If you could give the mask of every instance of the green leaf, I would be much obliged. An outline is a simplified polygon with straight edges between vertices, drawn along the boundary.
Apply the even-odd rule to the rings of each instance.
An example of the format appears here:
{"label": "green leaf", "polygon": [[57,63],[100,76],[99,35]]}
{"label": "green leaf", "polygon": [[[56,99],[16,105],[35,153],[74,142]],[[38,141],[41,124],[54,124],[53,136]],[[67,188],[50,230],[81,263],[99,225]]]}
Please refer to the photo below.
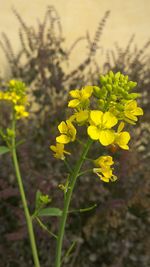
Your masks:
{"label": "green leaf", "polygon": [[47,217],[50,216],[61,216],[62,215],[62,211],[58,208],[43,208],[45,209],[41,209],[38,213],[37,215],[42,217],[47,216]]}
{"label": "green leaf", "polygon": [[4,146],[0,146],[0,155],[4,154],[9,152],[10,150],[8,147]]}

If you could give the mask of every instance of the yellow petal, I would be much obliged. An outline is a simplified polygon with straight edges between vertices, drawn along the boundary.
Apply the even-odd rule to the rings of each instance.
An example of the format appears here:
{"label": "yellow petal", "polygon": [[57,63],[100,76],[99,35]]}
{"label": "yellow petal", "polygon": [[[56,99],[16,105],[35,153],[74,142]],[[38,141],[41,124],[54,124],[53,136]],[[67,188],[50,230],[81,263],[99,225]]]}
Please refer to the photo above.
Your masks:
{"label": "yellow petal", "polygon": [[57,143],[56,146],[57,150],[61,152],[64,150],[64,144],[60,143]]}
{"label": "yellow petal", "polygon": [[75,100],[70,100],[68,104],[68,107],[73,108],[77,107],[80,103],[81,102],[77,99],[73,99]]}
{"label": "yellow petal", "polygon": [[119,146],[123,149],[128,150],[129,149],[128,145],[127,145],[130,139],[130,134],[127,132],[122,132],[118,134],[115,139],[116,144],[118,144],[118,146]]}
{"label": "yellow petal", "polygon": [[103,124],[104,124],[106,128],[110,129],[111,128],[115,125],[116,125],[118,121],[116,117],[112,114],[109,112],[105,112],[103,116]]}
{"label": "yellow petal", "polygon": [[99,140],[102,145],[106,146],[112,144],[114,141],[115,136],[113,131],[109,130],[102,130],[101,132],[100,130]]}
{"label": "yellow petal", "polygon": [[118,127],[117,132],[120,133],[123,129],[125,125],[124,122],[121,122]]}
{"label": "yellow petal", "polygon": [[76,120],[79,124],[80,123],[87,121],[89,116],[89,111],[87,110],[82,110],[84,111],[77,112],[76,115]]}
{"label": "yellow petal", "polygon": [[110,178],[112,175],[112,169],[109,167],[105,168],[105,167],[101,169],[101,173],[107,178]]}
{"label": "yellow petal", "polygon": [[66,120],[66,121],[68,128],[68,133],[71,139],[70,141],[74,141],[76,136],[76,129],[70,120]]}
{"label": "yellow petal", "polygon": [[55,152],[56,152],[56,146],[52,145],[51,144],[50,149]]}
{"label": "yellow petal", "polygon": [[97,125],[101,124],[102,120],[103,112],[102,111],[94,110],[92,112],[91,110],[90,117],[91,119],[94,124]]}
{"label": "yellow petal", "polygon": [[66,135],[62,135],[64,134],[61,135],[57,137],[56,136],[56,141],[59,143],[66,144],[70,142],[70,138]]}
{"label": "yellow petal", "polygon": [[134,112],[134,115],[138,116],[139,115],[143,115],[143,109],[139,107],[137,107]]}
{"label": "yellow petal", "polygon": [[68,128],[65,122],[63,120],[58,126],[58,131],[59,129],[60,133],[66,133],[68,129]]}
{"label": "yellow petal", "polygon": [[73,90],[72,90],[68,93],[74,98],[80,98],[81,92],[81,90],[77,89]]}
{"label": "yellow petal", "polygon": [[127,102],[125,106],[126,110],[127,109],[133,110],[136,109],[137,105],[137,102],[134,100],[130,100],[132,101]]}
{"label": "yellow petal", "polygon": [[125,110],[124,113],[126,117],[134,121],[137,121],[138,120],[136,116],[132,113],[130,112],[132,111],[129,111]]}
{"label": "yellow petal", "polygon": [[105,177],[106,176],[99,175],[101,180],[108,183],[109,182],[109,178]]}
{"label": "yellow petal", "polygon": [[121,148],[125,150],[129,150],[129,146],[127,145],[120,145]]}
{"label": "yellow petal", "polygon": [[93,86],[87,86],[83,88],[82,91],[82,96],[87,99],[88,98],[92,95],[93,90]]}
{"label": "yellow petal", "polygon": [[74,114],[69,117],[69,121],[73,122],[76,118],[76,114]]}
{"label": "yellow petal", "polygon": [[95,126],[89,126],[87,130],[88,131],[88,135],[92,138],[90,139],[97,140],[99,139],[100,132],[99,129]]}

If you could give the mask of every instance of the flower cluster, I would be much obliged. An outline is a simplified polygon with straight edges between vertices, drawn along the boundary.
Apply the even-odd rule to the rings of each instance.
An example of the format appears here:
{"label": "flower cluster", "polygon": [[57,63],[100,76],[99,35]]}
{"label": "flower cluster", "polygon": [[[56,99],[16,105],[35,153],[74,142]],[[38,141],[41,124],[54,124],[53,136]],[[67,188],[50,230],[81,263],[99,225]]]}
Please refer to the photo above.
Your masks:
{"label": "flower cluster", "polygon": [[[86,86],[81,89],[70,90],[71,101],[69,99],[68,107],[74,112],[67,120],[60,123],[58,127],[60,134],[56,139],[56,146],[49,147],[55,152],[54,157],[64,160],[65,158],[64,154],[71,154],[64,149],[64,145],[76,141],[77,128],[84,125],[87,129],[87,135],[94,141],[98,141],[103,146],[107,146],[111,145],[123,149],[128,150],[129,148],[128,143],[130,139],[130,135],[128,131],[123,131],[127,124],[135,124],[138,120],[137,116],[143,115],[143,109],[137,106],[136,98],[139,97],[139,94],[131,92],[137,84],[135,82],[129,81],[128,76],[125,76],[119,72],[115,74],[111,71],[105,76],[100,76],[100,86]],[[116,180],[116,176],[112,172],[111,166],[114,162],[110,156],[101,156],[95,162],[96,166],[93,170],[103,181],[107,182]]]}
{"label": "flower cluster", "polygon": [[97,168],[93,168],[93,172],[97,174],[101,180],[103,180],[105,182],[114,181],[118,178],[111,172],[113,172],[113,168],[111,167],[114,163],[114,162],[111,156],[101,156],[95,160],[94,159],[94,163]]}
{"label": "flower cluster", "polygon": [[24,83],[20,81],[16,80],[12,80],[8,83],[7,88],[7,90],[5,91],[0,91],[0,100],[2,100],[7,101],[11,103],[13,107],[13,109],[16,119],[19,119],[23,117],[26,117],[30,114],[26,111],[26,107],[28,104],[26,93],[26,89],[27,89]]}

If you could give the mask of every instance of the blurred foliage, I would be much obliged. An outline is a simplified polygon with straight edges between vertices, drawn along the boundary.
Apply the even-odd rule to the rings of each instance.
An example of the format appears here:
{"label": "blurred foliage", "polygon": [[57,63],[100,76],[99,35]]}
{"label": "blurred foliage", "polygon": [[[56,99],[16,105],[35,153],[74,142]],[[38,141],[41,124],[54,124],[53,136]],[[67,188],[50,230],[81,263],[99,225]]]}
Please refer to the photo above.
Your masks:
{"label": "blurred foliage", "polygon": [[[42,193],[50,195],[55,206],[62,207],[61,192],[58,188],[59,183],[64,182],[66,175],[66,170],[62,163],[52,158],[49,145],[53,143],[57,124],[64,116],[64,108],[67,98],[68,91],[86,84],[98,84],[97,75],[101,72],[105,73],[111,70],[115,72],[120,71],[125,74],[129,75],[130,79],[138,82],[138,89],[142,96],[140,100],[145,113],[144,117],[134,129],[130,152],[117,150],[113,156],[117,162],[116,167],[120,178],[115,184],[107,185],[96,180],[94,175],[87,175],[79,179],[72,203],[73,209],[85,208],[97,203],[97,207],[92,211],[85,213],[76,213],[70,214],[64,245],[65,251],[69,246],[71,241],[76,240],[76,244],[65,265],[69,267],[79,266],[98,267],[146,267],[150,266],[149,246],[150,247],[149,231],[150,213],[149,215],[150,200],[149,196],[150,188],[149,172],[150,142],[149,106],[150,96],[150,54],[148,54],[149,43],[148,41],[142,49],[138,49],[134,42],[134,35],[130,40],[125,49],[120,48],[117,44],[115,49],[107,53],[104,65],[95,55],[100,46],[100,38],[110,11],[105,12],[92,41],[88,33],[84,36],[77,39],[69,49],[65,48],[61,22],[58,14],[54,7],[48,7],[43,22],[38,22],[37,28],[29,27],[15,9],[14,12],[21,26],[19,33],[21,48],[18,53],[14,53],[8,37],[4,34],[0,44],[8,60],[12,78],[18,78],[24,81],[30,89],[29,93],[31,102],[30,109],[31,116],[29,121],[21,122],[18,129],[18,139],[24,138],[25,142],[18,148],[18,152],[26,190],[31,210],[34,210],[35,193],[39,188]],[[1,267],[28,267],[33,266],[30,253],[29,245],[26,235],[25,221],[21,207],[14,173],[9,155],[4,155],[1,159],[0,188],[0,226],[1,243],[0,247]],[[42,266],[53,266],[55,241],[36,225],[35,225]],[[69,73],[70,57],[73,50],[82,40],[87,40],[87,56],[82,63]],[[0,120],[4,128],[9,122],[8,110],[1,105]],[[49,228],[55,233],[57,227],[57,219],[44,219]],[[73,153],[75,160],[79,152],[78,146]],[[96,146],[91,153],[96,155],[100,152]],[[5,87],[5,81],[2,77],[1,87]],[[85,133],[81,133],[83,141]]]}

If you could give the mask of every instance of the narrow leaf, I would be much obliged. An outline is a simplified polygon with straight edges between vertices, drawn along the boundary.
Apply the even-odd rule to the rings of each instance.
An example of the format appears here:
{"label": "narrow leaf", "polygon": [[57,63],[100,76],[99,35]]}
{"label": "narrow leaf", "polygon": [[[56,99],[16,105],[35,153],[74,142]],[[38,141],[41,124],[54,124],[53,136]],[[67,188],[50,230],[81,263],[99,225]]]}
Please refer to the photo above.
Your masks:
{"label": "narrow leaf", "polygon": [[0,155],[4,154],[9,152],[10,150],[8,147],[4,146],[0,146]]}
{"label": "narrow leaf", "polygon": [[62,215],[62,211],[58,208],[43,208],[45,209],[41,209],[38,213],[37,215],[42,217],[45,216],[61,216]]}

